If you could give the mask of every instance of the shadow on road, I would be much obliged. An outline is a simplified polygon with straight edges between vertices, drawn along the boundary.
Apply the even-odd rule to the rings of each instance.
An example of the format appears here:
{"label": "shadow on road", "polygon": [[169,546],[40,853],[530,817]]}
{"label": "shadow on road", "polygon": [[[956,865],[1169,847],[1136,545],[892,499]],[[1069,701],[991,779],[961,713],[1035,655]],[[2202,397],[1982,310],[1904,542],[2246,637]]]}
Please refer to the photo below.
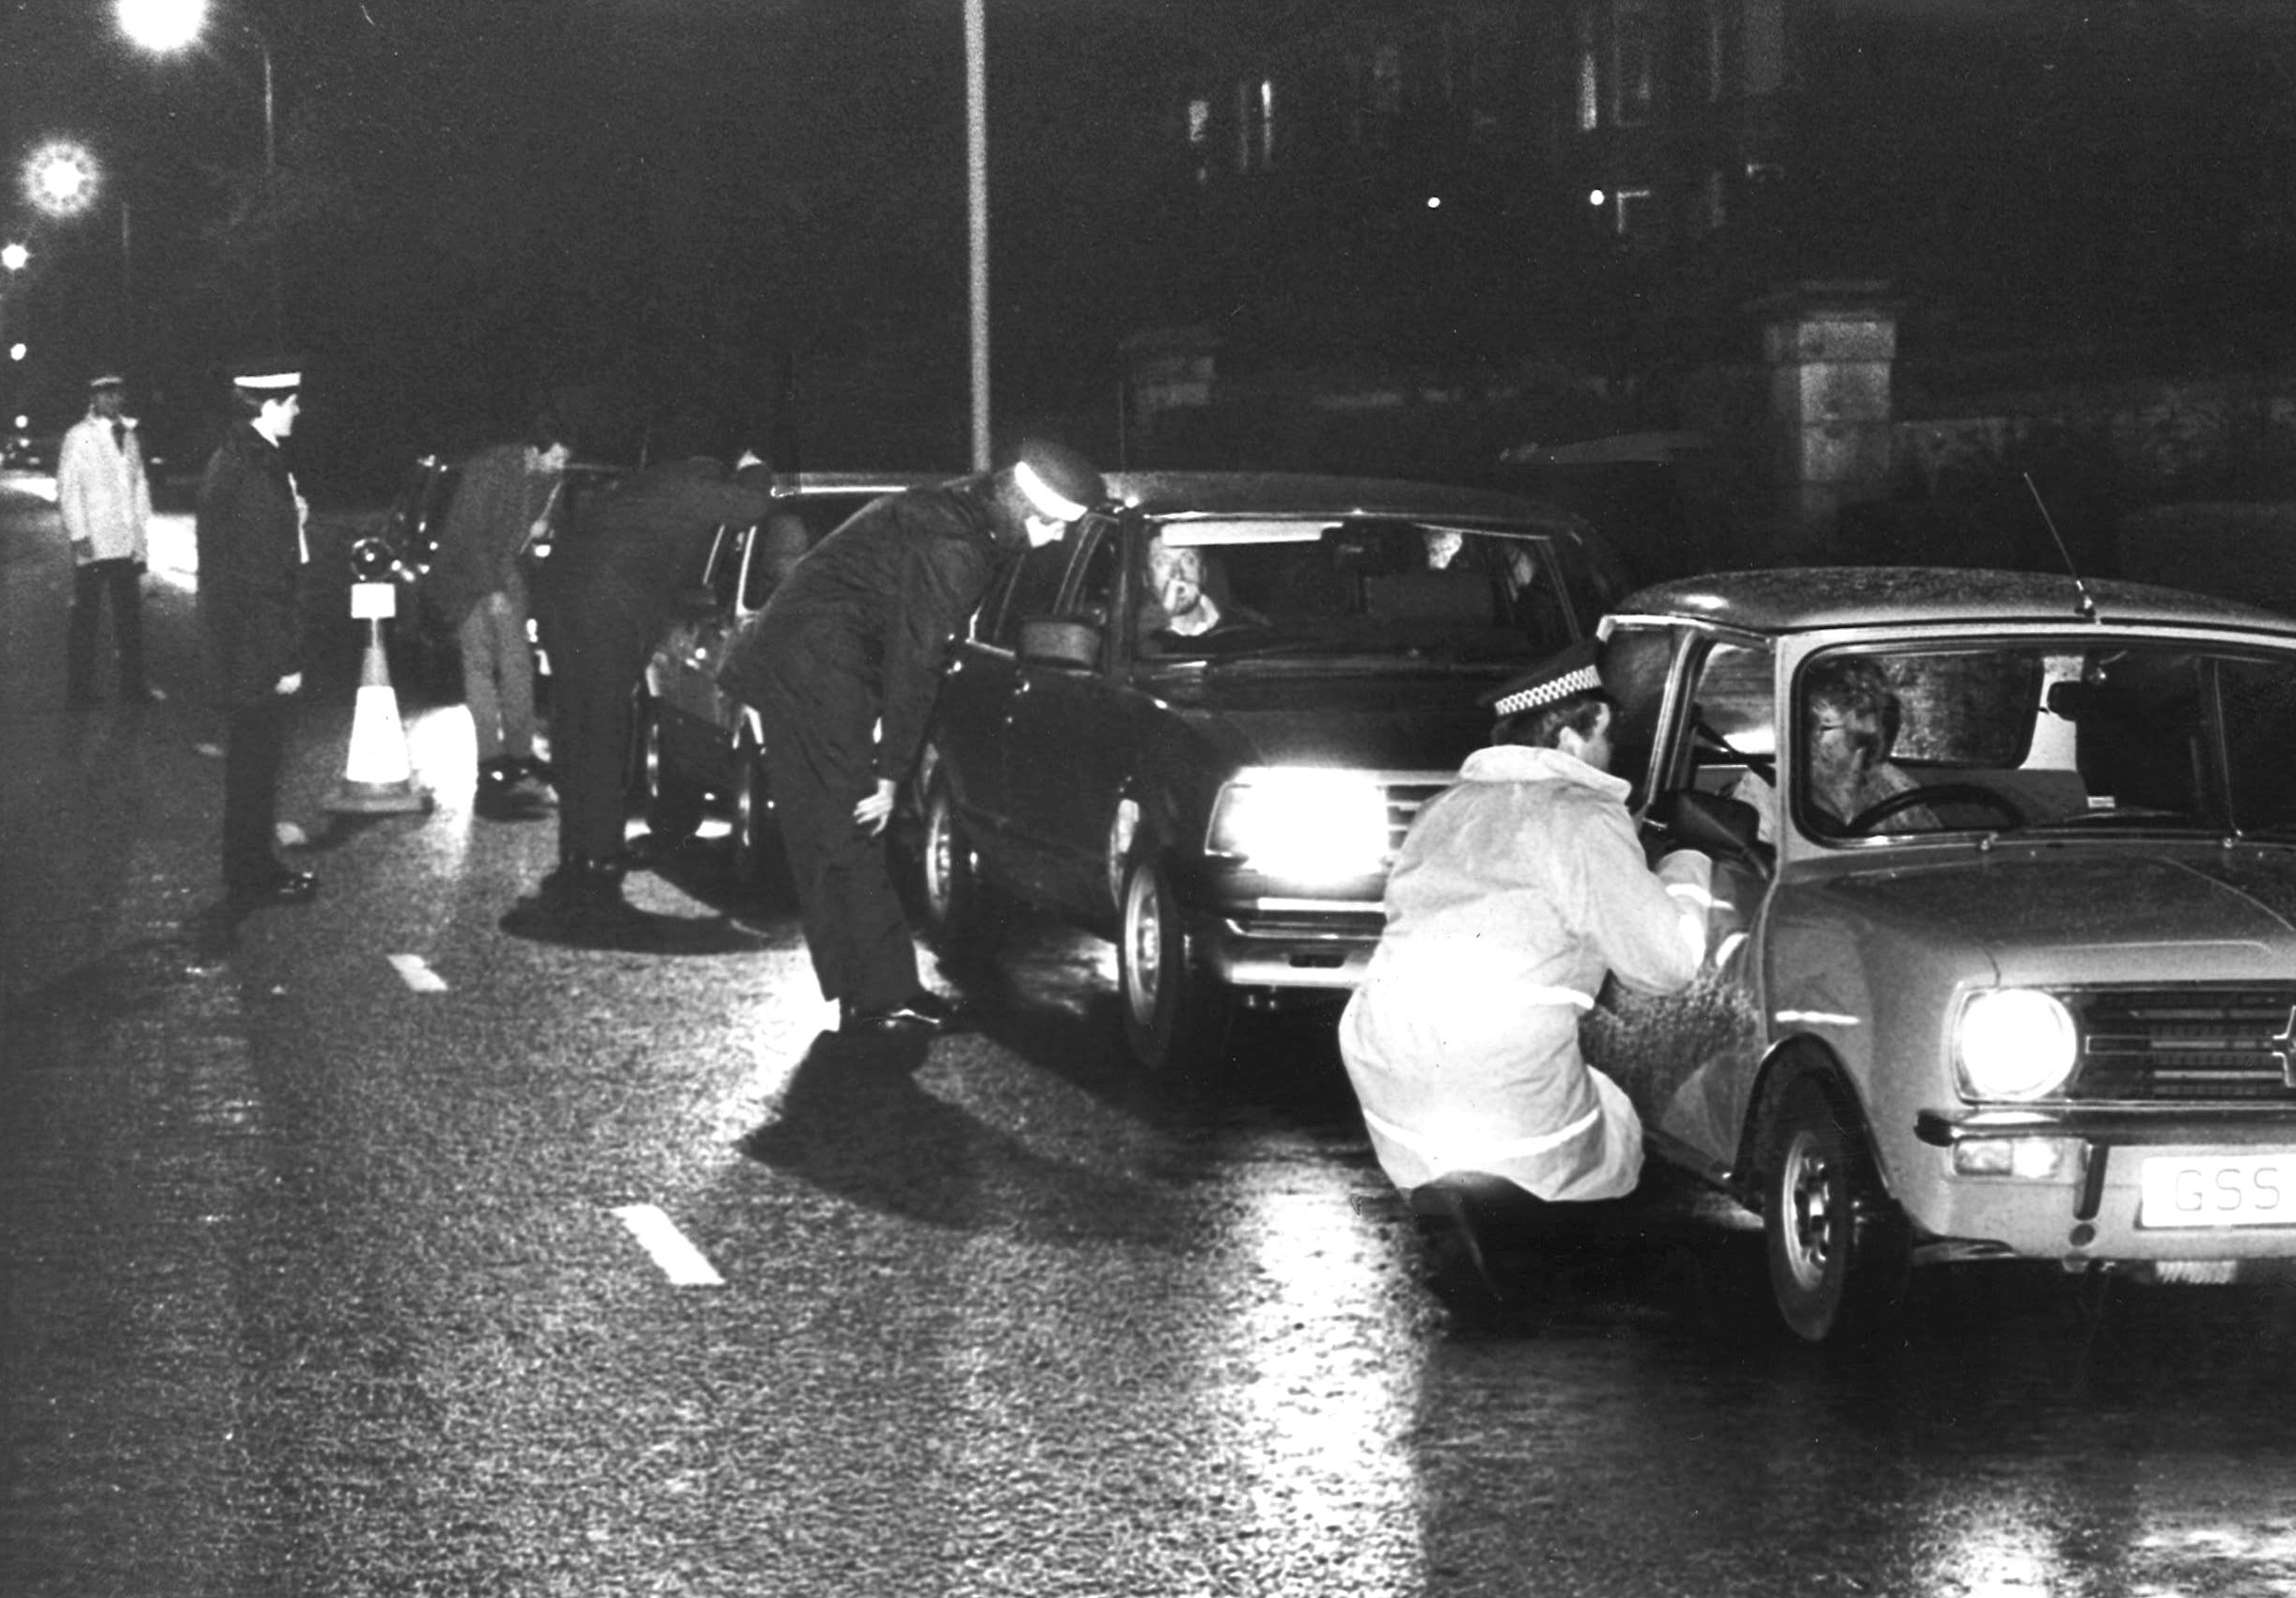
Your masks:
{"label": "shadow on road", "polygon": [[722,916],[694,917],[658,915],[629,904],[611,916],[570,916],[544,903],[537,895],[521,898],[496,923],[505,935],[571,948],[672,956],[710,956],[751,951],[768,947],[770,939]]}
{"label": "shadow on road", "polygon": [[1156,1189],[1045,1155],[927,1090],[914,1075],[926,1055],[923,1039],[863,1040],[821,1033],[792,1077],[776,1119],[747,1135],[739,1145],[746,1156],[870,1210],[955,1230],[1019,1230],[1048,1239],[1167,1246],[1181,1231]]}

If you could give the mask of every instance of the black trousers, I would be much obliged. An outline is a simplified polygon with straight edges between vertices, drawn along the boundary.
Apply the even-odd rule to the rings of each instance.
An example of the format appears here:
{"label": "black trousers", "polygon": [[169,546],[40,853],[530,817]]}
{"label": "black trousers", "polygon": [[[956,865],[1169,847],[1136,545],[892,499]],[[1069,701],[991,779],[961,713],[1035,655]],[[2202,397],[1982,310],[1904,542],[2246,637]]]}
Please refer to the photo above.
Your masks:
{"label": "black trousers", "polygon": [[874,790],[873,702],[861,682],[814,666],[801,685],[779,683],[757,707],[763,725],[772,798],[799,902],[802,926],[823,995],[860,1010],[891,1005],[913,995],[921,984],[906,917],[889,875],[886,835],[870,836],[854,822],[853,807]]}
{"label": "black trousers", "polygon": [[142,619],[142,565],[133,559],[122,557],[91,561],[76,566],[68,635],[67,682],[69,695],[75,699],[89,697],[93,688],[98,614],[105,595],[109,595],[114,638],[118,656],[120,692],[129,697],[140,695],[146,687]]}
{"label": "black trousers", "polygon": [[651,635],[638,618],[611,614],[543,619],[543,635],[552,668],[549,724],[552,781],[558,796],[560,854],[605,859],[620,854],[625,845],[626,769],[633,731],[631,703],[651,646]]}
{"label": "black trousers", "polygon": [[226,730],[224,814],[222,846],[223,878],[228,890],[259,891],[274,884],[286,870],[275,854],[277,785],[282,765],[289,697],[275,694],[254,705],[231,710]]}

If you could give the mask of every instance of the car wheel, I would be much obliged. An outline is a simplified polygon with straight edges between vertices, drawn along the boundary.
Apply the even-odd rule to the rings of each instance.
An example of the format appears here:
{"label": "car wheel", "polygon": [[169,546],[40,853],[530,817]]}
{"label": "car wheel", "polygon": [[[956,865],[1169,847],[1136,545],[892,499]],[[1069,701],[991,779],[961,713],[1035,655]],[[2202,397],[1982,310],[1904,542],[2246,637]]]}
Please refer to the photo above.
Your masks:
{"label": "car wheel", "polygon": [[1234,993],[1198,967],[1177,896],[1153,854],[1143,854],[1129,866],[1123,893],[1118,937],[1118,984],[1126,1044],[1137,1060],[1156,1074],[1177,1075],[1214,1061],[1224,1050],[1235,1006]]}
{"label": "car wheel", "polygon": [[1787,1328],[1813,1344],[1870,1330],[1895,1303],[1904,1283],[1905,1252],[1897,1226],[1879,1199],[1863,1138],[1829,1091],[1815,1078],[1801,1077],[1781,1094],[1769,1143],[1772,1154],[1766,1174],[1764,1215],[1769,1273],[1774,1302]]}
{"label": "car wheel", "polygon": [[983,903],[983,886],[979,878],[976,855],[956,811],[952,791],[946,780],[935,776],[926,790],[919,851],[917,886],[928,935],[944,952],[980,952],[988,929]]}
{"label": "car wheel", "polygon": [[645,820],[650,833],[661,843],[672,843],[691,836],[698,829],[702,814],[702,794],[698,786],[672,767],[667,753],[660,713],[656,702],[645,697],[638,705],[637,776]]}
{"label": "car wheel", "polygon": [[737,771],[732,833],[734,875],[743,888],[758,896],[779,899],[788,898],[790,885],[783,844],[770,801],[769,780],[762,749],[745,743],[736,752]]}

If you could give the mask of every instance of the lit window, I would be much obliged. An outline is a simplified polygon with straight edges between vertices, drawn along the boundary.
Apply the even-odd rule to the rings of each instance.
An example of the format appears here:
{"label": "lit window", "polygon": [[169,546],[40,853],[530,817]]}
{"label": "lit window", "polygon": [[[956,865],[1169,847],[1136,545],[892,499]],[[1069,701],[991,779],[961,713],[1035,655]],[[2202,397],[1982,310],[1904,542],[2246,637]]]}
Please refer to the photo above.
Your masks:
{"label": "lit window", "polygon": [[1582,6],[1577,14],[1577,118],[1580,132],[1594,132],[1599,124],[1599,87],[1594,15],[1590,8]]}
{"label": "lit window", "polygon": [[1271,78],[1254,82],[1248,80],[1237,83],[1235,100],[1237,115],[1235,167],[1239,173],[1263,172],[1272,169],[1275,151],[1275,93]]}
{"label": "lit window", "polygon": [[1210,170],[1210,148],[1212,109],[1211,102],[1206,99],[1197,98],[1188,102],[1186,118],[1187,135],[1195,180],[1199,184],[1208,182]]}
{"label": "lit window", "polygon": [[1639,7],[1622,7],[1615,17],[1613,43],[1616,66],[1614,120],[1619,126],[1638,126],[1650,121],[1657,97],[1657,28],[1650,11]]}
{"label": "lit window", "polygon": [[1652,191],[1647,188],[1623,188],[1615,191],[1612,197],[1615,230],[1620,237],[1631,240],[1648,237],[1656,220]]}

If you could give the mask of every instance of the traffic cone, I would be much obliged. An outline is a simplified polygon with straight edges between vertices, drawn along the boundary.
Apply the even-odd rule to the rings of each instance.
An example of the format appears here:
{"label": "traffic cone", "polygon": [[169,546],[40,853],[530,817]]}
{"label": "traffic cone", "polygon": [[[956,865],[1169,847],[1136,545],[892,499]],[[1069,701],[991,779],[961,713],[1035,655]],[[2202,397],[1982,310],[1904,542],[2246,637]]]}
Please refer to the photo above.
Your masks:
{"label": "traffic cone", "polygon": [[370,618],[344,776],[324,807],[332,811],[373,814],[427,811],[432,807],[433,796],[414,780],[404,728],[390,679],[380,619]]}

